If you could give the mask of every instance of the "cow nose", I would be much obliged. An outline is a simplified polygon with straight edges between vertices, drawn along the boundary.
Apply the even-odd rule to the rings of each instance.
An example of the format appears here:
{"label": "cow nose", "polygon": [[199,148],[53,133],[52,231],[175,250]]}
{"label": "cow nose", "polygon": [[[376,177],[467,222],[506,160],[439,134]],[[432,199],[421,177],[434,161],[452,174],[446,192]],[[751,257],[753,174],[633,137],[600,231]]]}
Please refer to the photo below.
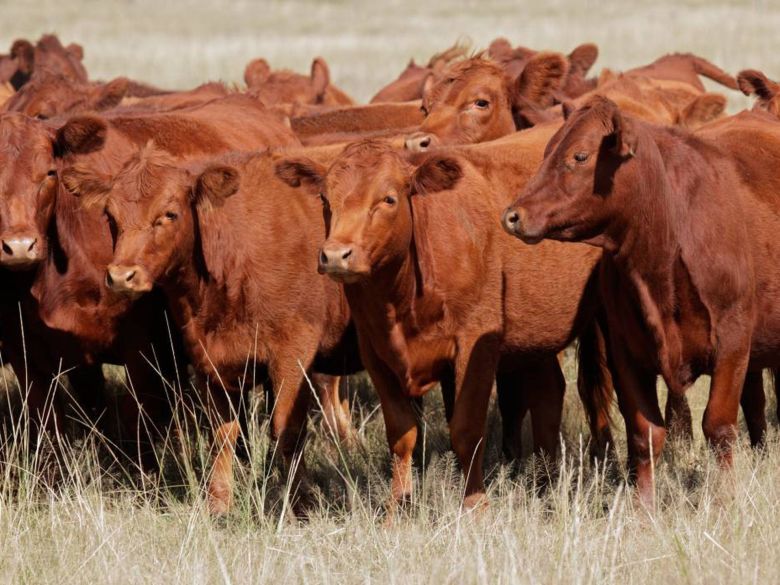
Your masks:
{"label": "cow nose", "polygon": [[407,137],[405,141],[405,149],[414,152],[423,152],[431,148],[435,142],[434,136],[426,133],[418,132]]}
{"label": "cow nose", "polygon": [[349,267],[349,261],[353,253],[352,247],[340,244],[326,244],[320,249],[319,264],[320,272],[346,271]]}
{"label": "cow nose", "polygon": [[512,207],[506,209],[503,215],[502,222],[503,228],[510,234],[515,236],[519,235],[522,231],[523,226],[526,213],[522,208],[510,208]]}
{"label": "cow nose", "polygon": [[134,265],[129,266],[112,264],[108,266],[106,274],[106,284],[108,288],[116,292],[145,292],[151,289],[150,282],[145,272],[140,266]]}
{"label": "cow nose", "polygon": [[7,266],[11,266],[20,267],[37,263],[40,259],[40,247],[38,244],[38,239],[34,237],[10,237],[2,239],[2,249],[0,253],[0,263]]}

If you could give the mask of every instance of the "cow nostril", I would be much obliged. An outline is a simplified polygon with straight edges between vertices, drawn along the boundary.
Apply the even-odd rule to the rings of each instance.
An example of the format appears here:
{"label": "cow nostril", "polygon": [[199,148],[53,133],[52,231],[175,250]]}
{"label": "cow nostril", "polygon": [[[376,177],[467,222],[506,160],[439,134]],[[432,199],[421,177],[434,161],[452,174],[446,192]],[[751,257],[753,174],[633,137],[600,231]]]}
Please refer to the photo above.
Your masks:
{"label": "cow nostril", "polygon": [[2,249],[4,253],[10,256],[14,255],[13,254],[13,251],[11,247],[4,241],[2,241]]}
{"label": "cow nostril", "polygon": [[106,274],[106,278],[105,278],[107,286],[111,287],[113,284],[113,280],[109,271]]}
{"label": "cow nostril", "polygon": [[430,145],[431,141],[430,137],[425,137],[420,141],[419,146],[423,148],[428,148]]}
{"label": "cow nostril", "polygon": [[129,272],[125,278],[125,281],[128,282],[132,281],[133,279],[136,274],[136,270],[132,270],[134,271]]}
{"label": "cow nostril", "polygon": [[328,263],[328,258],[323,249],[322,251],[321,249],[319,257],[320,264],[325,265],[329,264]]}
{"label": "cow nostril", "polygon": [[37,242],[37,239],[38,238],[34,239],[30,245],[27,250],[28,252],[32,251],[35,246]]}
{"label": "cow nostril", "polygon": [[342,259],[345,260],[350,257],[352,253],[352,249],[349,249],[342,254]]}
{"label": "cow nostril", "polygon": [[506,219],[507,223],[513,225],[518,223],[519,219],[519,215],[516,211],[512,211],[507,214]]}

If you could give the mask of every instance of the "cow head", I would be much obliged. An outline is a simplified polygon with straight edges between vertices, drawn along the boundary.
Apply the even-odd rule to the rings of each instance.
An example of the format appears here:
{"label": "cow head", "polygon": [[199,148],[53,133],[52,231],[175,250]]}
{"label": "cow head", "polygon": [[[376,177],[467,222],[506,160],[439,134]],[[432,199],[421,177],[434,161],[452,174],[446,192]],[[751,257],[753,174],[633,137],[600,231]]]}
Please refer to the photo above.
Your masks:
{"label": "cow head", "polygon": [[277,175],[291,186],[304,188],[320,197],[325,205],[328,236],[319,253],[319,271],[340,282],[351,283],[363,281],[387,268],[395,270],[408,258],[413,245],[423,273],[428,257],[424,227],[414,218],[412,198],[454,187],[462,175],[460,165],[452,159],[431,157],[416,168],[388,144],[378,141],[364,141],[349,145],[327,170],[311,160],[297,159],[281,161],[276,168]]}
{"label": "cow head", "polygon": [[[106,271],[106,286],[115,293],[135,297],[151,291],[154,285],[192,260],[196,237],[206,226],[198,224],[199,219],[213,208],[221,206],[225,199],[237,192],[239,185],[238,171],[229,166],[216,164],[195,170],[186,167],[150,142],[128,160],[113,178],[76,165],[63,172],[63,180],[68,190],[82,198],[84,205],[104,208],[110,222],[114,241],[114,256]],[[204,249],[198,254],[205,260],[207,269],[212,269],[209,250]]]}
{"label": "cow head", "polygon": [[545,238],[569,241],[579,241],[594,238],[604,231],[613,203],[612,192],[614,176],[619,167],[630,160],[636,152],[638,139],[635,122],[624,117],[614,102],[601,96],[594,96],[580,109],[572,113],[566,108],[567,119],[564,125],[552,138],[546,149],[545,158],[536,175],[529,182],[521,195],[503,214],[503,226],[506,231],[528,243],[536,243]]}
{"label": "cow head", "polygon": [[543,110],[553,105],[553,98],[567,71],[566,59],[561,55],[550,53],[540,53],[531,58],[518,78],[513,82],[499,64],[480,56],[450,65],[424,95],[422,107],[425,118],[418,132],[407,137],[405,144],[408,150],[419,152],[440,144],[469,144],[492,140],[511,133],[518,129],[532,126],[546,120],[548,116]]}
{"label": "cow head", "polygon": [[40,75],[36,73],[31,80],[10,98],[5,105],[6,111],[22,112],[32,117],[47,119],[61,114],[82,111],[99,111],[109,109],[118,105],[124,97],[128,88],[128,79],[121,77],[104,84],[92,84],[75,81],[59,74],[44,73]]}
{"label": "cow head", "polygon": [[330,84],[330,75],[328,66],[324,59],[318,57],[312,61],[310,76],[303,75],[286,70],[273,71],[264,59],[255,59],[246,66],[244,77],[250,93],[266,105],[293,104],[345,105],[353,103],[348,97]]}
{"label": "cow head", "polygon": [[737,81],[740,89],[746,96],[754,95],[758,98],[753,109],[765,110],[775,116],[780,117],[780,84],[769,79],[761,72],[756,70],[744,70],[738,74]]}

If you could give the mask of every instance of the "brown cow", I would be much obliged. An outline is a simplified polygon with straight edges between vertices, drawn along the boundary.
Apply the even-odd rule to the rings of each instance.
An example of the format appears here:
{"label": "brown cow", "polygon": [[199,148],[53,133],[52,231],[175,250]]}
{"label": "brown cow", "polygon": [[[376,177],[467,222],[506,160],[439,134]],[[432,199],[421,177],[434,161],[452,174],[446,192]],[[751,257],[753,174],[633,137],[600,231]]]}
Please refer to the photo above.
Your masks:
{"label": "brown cow", "polygon": [[0,81],[11,83],[16,91],[29,81],[35,72],[46,72],[58,74],[74,81],[87,83],[87,74],[81,62],[83,58],[83,48],[77,44],[72,44],[65,48],[55,35],[43,35],[35,45],[24,39],[17,40],[12,44],[9,55],[0,57]]}
{"label": "brown cow", "polygon": [[[350,145],[328,169],[311,160],[291,158],[278,165],[277,174],[293,186],[303,186],[311,200],[322,199],[329,234],[319,253],[319,270],[342,283],[358,330],[361,356],[380,398],[393,462],[392,497],[395,503],[412,495],[411,458],[418,434],[411,399],[421,396],[438,382],[451,386],[455,397],[450,423],[451,442],[466,476],[465,505],[475,506],[484,500],[482,464],[486,410],[494,379],[521,388],[519,395],[532,398],[531,409],[553,414],[550,420],[534,420],[534,430],[548,454],[555,452],[565,383],[556,356],[587,324],[593,312],[590,276],[601,252],[584,246],[570,249],[555,243],[537,252],[503,237],[493,215],[508,202],[506,190],[498,191],[486,176],[522,183],[537,167],[548,132],[533,132],[522,140],[478,147],[473,156],[449,150],[414,164],[383,142],[366,141]],[[505,162],[519,151],[527,154],[520,162]]]}
{"label": "brown cow", "polygon": [[736,79],[712,63],[701,57],[688,53],[674,53],[659,58],[650,64],[625,71],[625,75],[640,75],[660,80],[677,81],[684,82],[694,87],[700,92],[704,93],[705,89],[701,81],[700,76],[706,77],[733,90],[739,90]]}
{"label": "brown cow", "polygon": [[[275,396],[271,429],[286,463],[294,466],[293,457],[302,449],[309,395],[303,373],[313,370],[334,374],[354,372],[359,366],[349,323],[349,312],[339,286],[316,275],[316,251],[325,233],[319,201],[300,197],[274,176],[274,154],[233,154],[215,161],[186,166],[150,145],[131,158],[118,175],[110,176],[72,170],[66,180],[98,209],[106,211],[116,226],[115,252],[106,274],[107,287],[124,298],[135,297],[151,291],[154,282],[161,287],[169,301],[174,320],[181,327],[190,358],[199,372],[207,378],[211,388],[209,399],[218,418],[214,469],[209,485],[209,505],[214,513],[227,513],[232,501],[232,460],[238,429],[226,392],[243,388],[248,369],[266,372]],[[300,460],[294,485],[305,478],[304,463]]]}
{"label": "brown cow", "polygon": [[[172,114],[101,118],[94,116],[74,117],[58,128],[19,114],[0,115],[0,130],[5,147],[0,152],[0,180],[4,186],[0,200],[0,267],[29,270],[40,264],[38,271],[14,276],[13,295],[3,306],[3,351],[10,354],[16,374],[27,370],[32,384],[30,391],[31,408],[43,403],[46,391],[62,357],[65,368],[104,359],[128,364],[133,379],[139,379],[138,392],[159,399],[158,378],[139,380],[149,368],[138,351],[149,347],[149,327],[165,324],[159,302],[155,319],[142,312],[126,316],[129,305],[105,294],[103,282],[106,267],[112,256],[112,237],[109,225],[102,212],[80,212],[78,199],[62,188],[56,177],[77,162],[100,172],[113,172],[139,146],[154,138],[157,144],[177,155],[214,153],[235,148],[251,148],[269,144],[294,144],[298,142],[287,128],[268,115],[258,103],[244,96],[234,96],[193,110]],[[38,353],[25,360],[18,327],[8,325],[19,321],[17,303],[22,304],[29,352]],[[159,339],[168,339],[165,330]]]}
{"label": "brown cow", "polygon": [[317,104],[327,106],[352,105],[354,101],[338,88],[330,83],[330,73],[327,64],[323,58],[317,57],[312,61],[310,77],[287,70],[272,71],[265,59],[255,59],[248,64],[245,70],[244,78],[250,95],[255,97],[268,106],[279,104]]}
{"label": "brown cow", "polygon": [[21,112],[33,117],[48,119],[62,114],[89,111],[99,111],[109,109],[118,105],[126,95],[129,83],[127,78],[120,77],[106,84],[94,84],[73,80],[63,75],[46,72],[38,72],[4,104],[3,109],[9,112]]}
{"label": "brown cow", "polygon": [[[569,67],[562,85],[556,95],[557,99],[571,99],[576,98],[596,88],[598,79],[586,79],[586,75],[598,58],[598,47],[591,43],[586,43],[575,48],[567,57]],[[520,46],[513,48],[508,40],[504,38],[498,38],[491,43],[488,49],[488,55],[500,64],[512,79],[517,79],[522,73],[526,65],[539,51]]]}
{"label": "brown cow", "polygon": [[[497,63],[480,56],[458,62],[445,70],[440,78],[424,96],[422,107],[425,118],[418,132],[409,136],[406,144],[408,149],[415,151],[424,151],[438,144],[465,144],[489,141],[508,134],[523,126],[519,121],[553,105],[553,93],[560,87],[567,70],[566,60],[562,55],[551,53],[541,53],[530,60],[519,78],[514,82]],[[534,117],[532,125],[548,119],[547,117]]]}
{"label": "brown cow", "polygon": [[441,73],[448,64],[465,57],[469,50],[468,44],[458,42],[451,47],[440,53],[433,55],[425,66],[419,66],[412,59],[396,80],[384,87],[371,99],[369,103],[383,103],[416,101],[422,98],[425,92],[426,84],[431,82],[435,76]]}
{"label": "brown cow", "polygon": [[703,422],[703,432],[724,465],[729,465],[741,398],[752,444],[761,443],[766,425],[761,367],[777,368],[780,345],[780,308],[774,291],[780,289],[780,271],[771,260],[780,252],[776,236],[780,227],[780,187],[774,165],[780,157],[780,123],[765,113],[744,113],[715,122],[692,134],[671,128],[654,126],[624,115],[612,101],[596,97],[571,116],[549,144],[540,171],[504,215],[504,229],[530,243],[548,239],[589,243],[605,250],[601,282],[620,404],[629,437],[630,468],[636,475],[640,498],[651,506],[654,498],[652,468],[661,452],[666,435],[656,396],[656,375],[660,372],[673,395],[681,395],[701,374],[712,374],[710,395]]}
{"label": "brown cow", "polygon": [[758,98],[754,106],[755,110],[764,110],[777,117],[780,118],[780,84],[769,79],[762,72],[755,70],[744,70],[737,75],[737,81],[740,89],[746,96],[754,95]]}

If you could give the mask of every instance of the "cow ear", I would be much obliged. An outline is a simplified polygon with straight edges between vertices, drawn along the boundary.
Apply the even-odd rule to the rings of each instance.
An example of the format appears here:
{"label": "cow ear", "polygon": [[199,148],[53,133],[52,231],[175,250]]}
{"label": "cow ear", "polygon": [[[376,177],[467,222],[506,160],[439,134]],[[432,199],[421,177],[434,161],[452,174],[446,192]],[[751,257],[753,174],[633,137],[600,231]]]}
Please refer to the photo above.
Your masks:
{"label": "cow ear", "polygon": [[16,60],[18,69],[21,73],[31,75],[34,68],[35,48],[30,42],[24,39],[18,39],[12,43],[10,51],[11,56]]}
{"label": "cow ear", "polygon": [[638,137],[636,133],[635,123],[622,115],[619,109],[614,103],[610,102],[614,107],[612,115],[612,135],[614,138],[614,147],[617,154],[624,158],[632,157],[636,155]]}
{"label": "cow ear", "polygon": [[567,101],[563,101],[561,105],[564,121],[567,120],[576,109],[576,107],[571,101],[565,100]]}
{"label": "cow ear", "polygon": [[[568,71],[568,64],[564,56],[556,53],[541,52],[531,57],[516,82],[516,92],[517,96],[536,106],[545,108],[553,106],[555,94],[561,87]],[[518,103],[522,100],[516,99]]]}
{"label": "cow ear", "polygon": [[66,48],[67,52],[76,59],[83,62],[84,54],[84,49],[80,44],[76,43],[70,43]]}
{"label": "cow ear", "polygon": [[205,168],[196,179],[194,191],[195,201],[199,206],[205,205],[218,207],[224,204],[225,200],[236,193],[239,189],[240,185],[240,172],[232,166],[220,164],[214,164]]}
{"label": "cow ear", "polygon": [[585,76],[594,64],[598,57],[599,53],[597,45],[590,43],[585,43],[575,48],[568,56],[570,74]]}
{"label": "cow ear", "polygon": [[291,187],[296,188],[303,186],[308,189],[320,192],[324,183],[324,178],[327,171],[323,166],[307,158],[300,158],[296,159],[286,159],[276,164],[275,169],[276,176]]}
{"label": "cow ear", "polygon": [[744,70],[737,75],[737,82],[740,89],[745,95],[755,95],[761,99],[767,101],[775,97],[780,89],[780,85],[768,79],[762,72],[755,70]]}
{"label": "cow ear", "polygon": [[262,58],[258,58],[249,62],[246,67],[244,73],[244,81],[248,88],[255,88],[260,86],[267,81],[271,73],[271,69],[270,66],[266,60]]}
{"label": "cow ear", "polygon": [[105,143],[108,128],[106,121],[97,116],[86,115],[72,117],[61,127],[57,130],[55,138],[55,156],[61,157],[70,154],[85,154],[101,150]]}
{"label": "cow ear", "polygon": [[438,155],[434,155],[426,159],[415,171],[412,177],[411,184],[413,194],[422,194],[433,193],[454,188],[463,176],[462,168],[460,164],[456,159]]}
{"label": "cow ear", "polygon": [[421,92],[421,98],[424,100],[431,91],[435,83],[435,76],[433,73],[429,73],[425,78],[422,85]]}
{"label": "cow ear", "polygon": [[717,118],[723,114],[726,108],[726,99],[723,95],[711,93],[707,93],[694,98],[678,115],[678,125],[693,129],[698,127]]}
{"label": "cow ear", "polygon": [[127,93],[129,86],[129,80],[125,77],[119,77],[97,88],[97,94],[93,106],[94,109],[100,111],[112,108],[118,106]]}
{"label": "cow ear", "polygon": [[323,58],[318,57],[313,60],[311,68],[311,84],[317,96],[324,96],[325,93],[330,83],[330,77],[328,65]]}
{"label": "cow ear", "polygon": [[105,174],[98,173],[80,165],[75,165],[62,171],[60,175],[60,181],[64,188],[71,194],[80,198],[81,204],[83,208],[99,208],[104,206],[113,184],[111,177]]}
{"label": "cow ear", "polygon": [[490,58],[499,61],[511,59],[513,50],[512,46],[509,40],[504,37],[498,37],[491,42],[488,48],[487,52]]}

